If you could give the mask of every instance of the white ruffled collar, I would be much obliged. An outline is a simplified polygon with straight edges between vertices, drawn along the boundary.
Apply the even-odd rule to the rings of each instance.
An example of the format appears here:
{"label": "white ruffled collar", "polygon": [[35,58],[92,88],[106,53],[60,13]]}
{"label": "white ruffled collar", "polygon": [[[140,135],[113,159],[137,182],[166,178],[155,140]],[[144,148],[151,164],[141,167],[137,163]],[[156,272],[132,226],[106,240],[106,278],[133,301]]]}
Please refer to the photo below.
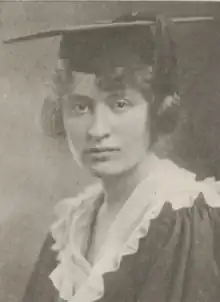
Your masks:
{"label": "white ruffled collar", "polygon": [[178,167],[169,160],[158,160],[157,164],[147,178],[138,185],[118,214],[109,231],[106,241],[103,246],[101,255],[95,265],[91,266],[84,256],[87,247],[87,243],[90,233],[90,227],[98,209],[102,202],[102,197],[103,193],[101,185],[97,184],[90,187],[82,194],[75,198],[64,200],[56,206],[55,211],[58,216],[58,220],[52,225],[51,230],[55,242],[53,249],[58,251],[58,257],[59,263],[55,269],[50,275],[50,277],[54,285],[59,292],[61,298],[69,302],[91,302],[97,300],[103,296],[104,292],[103,274],[107,272],[118,270],[123,256],[133,254],[137,252],[140,238],[146,236],[150,225],[151,220],[157,217],[166,201],[172,204],[173,209],[178,209],[182,207],[191,207],[199,192],[203,192],[204,196],[211,206],[219,205],[219,197],[210,185],[205,182],[196,182],[194,174]]}

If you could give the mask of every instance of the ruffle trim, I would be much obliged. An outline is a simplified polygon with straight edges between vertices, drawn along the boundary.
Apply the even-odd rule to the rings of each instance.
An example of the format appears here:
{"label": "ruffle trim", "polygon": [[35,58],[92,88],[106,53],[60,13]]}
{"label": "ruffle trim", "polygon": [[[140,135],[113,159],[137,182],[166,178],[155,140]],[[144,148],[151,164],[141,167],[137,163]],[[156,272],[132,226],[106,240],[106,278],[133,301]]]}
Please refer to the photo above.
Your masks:
{"label": "ruffle trim", "polygon": [[[70,198],[63,200],[56,205],[54,209],[54,212],[57,217],[57,221],[54,222],[50,228],[52,236],[56,243],[52,247],[53,250],[58,252],[57,259],[59,263],[49,276],[58,292],[59,290],[60,297],[68,302],[74,293],[73,288],[78,288],[90,272],[91,268],[88,263],[82,255],[82,251],[84,243],[87,239],[88,231],[89,231],[88,226],[92,217],[92,211],[96,204],[95,202],[102,191],[100,183],[95,185],[89,186],[85,191],[74,198]],[[77,231],[77,235],[73,233]],[[74,241],[78,239],[78,243]]]}
{"label": "ruffle trim", "polygon": [[91,302],[100,299],[104,296],[104,280],[103,278],[104,274],[117,271],[120,267],[121,262],[123,257],[127,255],[131,255],[136,253],[138,251],[140,239],[146,236],[150,225],[150,221],[158,216],[162,208],[163,204],[161,204],[150,212],[150,216],[148,212],[148,215],[143,220],[141,224],[131,235],[127,241],[119,252],[115,254],[109,254],[107,259],[106,258],[95,266],[85,283],[68,302],[83,302],[83,301],[87,302]]}
{"label": "ruffle trim", "polygon": [[[165,202],[169,202],[174,210],[177,210],[184,207],[192,207],[196,198],[198,197],[199,193],[203,193],[206,203],[212,207],[220,207],[220,182],[215,182],[215,178],[210,178],[200,182],[195,182],[195,175],[170,163],[166,162],[165,172],[157,175],[160,179],[161,175],[164,182],[160,193],[156,193],[155,188],[151,192],[154,201],[151,207],[144,216],[125,242],[120,246],[120,250],[114,249],[102,258],[92,267],[88,263],[74,244],[71,239],[72,234],[70,231],[84,216],[84,222],[87,226],[96,205],[95,201],[102,190],[101,185],[96,185],[91,187],[78,197],[73,199],[68,199],[59,203],[56,209],[58,216],[58,220],[51,228],[52,235],[56,242],[52,249],[58,251],[58,257],[59,263],[55,270],[51,273],[50,277],[54,285],[59,292],[61,298],[69,302],[92,302],[104,297],[104,281],[103,277],[105,273],[117,271],[124,256],[134,254],[138,251],[140,239],[147,235],[151,221],[158,217]],[[81,231],[77,236],[78,239],[82,234],[84,241],[86,238]],[[86,213],[91,214],[85,217]],[[83,230],[83,226],[80,227],[79,229]]]}

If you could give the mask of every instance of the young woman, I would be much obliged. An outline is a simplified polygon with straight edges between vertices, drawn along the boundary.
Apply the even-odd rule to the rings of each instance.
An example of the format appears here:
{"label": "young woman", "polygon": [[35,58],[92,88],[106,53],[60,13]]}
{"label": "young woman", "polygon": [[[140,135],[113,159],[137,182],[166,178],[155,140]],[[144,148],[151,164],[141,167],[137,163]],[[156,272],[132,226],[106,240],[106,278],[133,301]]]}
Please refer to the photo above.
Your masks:
{"label": "young woman", "polygon": [[217,302],[220,296],[220,198],[216,191],[217,183],[205,181],[197,182],[193,173],[179,167],[169,160],[159,158],[154,151],[155,146],[163,136],[174,131],[178,118],[180,100],[178,95],[175,50],[170,35],[168,23],[162,18],[151,19],[155,22],[155,30],[151,30],[146,20],[138,15],[98,28],[93,27],[64,34],[61,41],[60,60],[61,64],[54,81],[55,95],[53,99],[55,111],[64,130],[70,148],[76,161],[85,167],[97,178],[97,182],[76,197],[65,200],[58,204],[56,208],[58,217],[52,226],[51,231],[43,247],[25,294],[23,302],[53,302],[57,301],[80,302],[106,301],[123,302]]}

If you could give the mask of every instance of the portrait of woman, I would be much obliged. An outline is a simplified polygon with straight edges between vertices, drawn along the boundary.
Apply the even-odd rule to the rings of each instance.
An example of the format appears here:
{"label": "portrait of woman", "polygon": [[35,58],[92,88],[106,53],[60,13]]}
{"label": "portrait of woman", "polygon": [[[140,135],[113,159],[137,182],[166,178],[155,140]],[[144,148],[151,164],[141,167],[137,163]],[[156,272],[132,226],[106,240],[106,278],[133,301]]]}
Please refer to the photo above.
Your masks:
{"label": "portrait of woman", "polygon": [[112,22],[84,26],[61,33],[59,63],[53,81],[52,94],[45,103],[42,113],[43,126],[49,133],[52,129],[58,135],[64,135],[75,160],[81,166],[87,169],[95,179],[94,183],[74,198],[69,198],[58,203],[55,208],[56,217],[49,234],[43,246],[24,295],[23,302],[114,302],[215,302],[219,300],[220,292],[220,197],[218,191],[218,184],[213,180],[197,181],[195,174],[179,166],[169,159],[158,156],[155,147],[162,138],[174,132],[178,122],[181,103],[178,89],[176,52],[170,29],[174,24],[162,16],[147,16],[138,13],[128,16],[124,16]]}

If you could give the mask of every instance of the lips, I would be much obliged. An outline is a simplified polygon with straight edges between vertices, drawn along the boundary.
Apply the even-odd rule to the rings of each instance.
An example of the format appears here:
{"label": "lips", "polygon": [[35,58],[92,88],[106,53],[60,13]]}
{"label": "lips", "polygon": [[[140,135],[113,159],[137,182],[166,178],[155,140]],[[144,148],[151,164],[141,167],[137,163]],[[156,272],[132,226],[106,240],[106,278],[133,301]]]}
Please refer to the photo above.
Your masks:
{"label": "lips", "polygon": [[85,153],[94,155],[105,154],[119,151],[120,150],[119,148],[111,147],[91,147],[93,148],[89,148],[88,151],[87,149]]}

